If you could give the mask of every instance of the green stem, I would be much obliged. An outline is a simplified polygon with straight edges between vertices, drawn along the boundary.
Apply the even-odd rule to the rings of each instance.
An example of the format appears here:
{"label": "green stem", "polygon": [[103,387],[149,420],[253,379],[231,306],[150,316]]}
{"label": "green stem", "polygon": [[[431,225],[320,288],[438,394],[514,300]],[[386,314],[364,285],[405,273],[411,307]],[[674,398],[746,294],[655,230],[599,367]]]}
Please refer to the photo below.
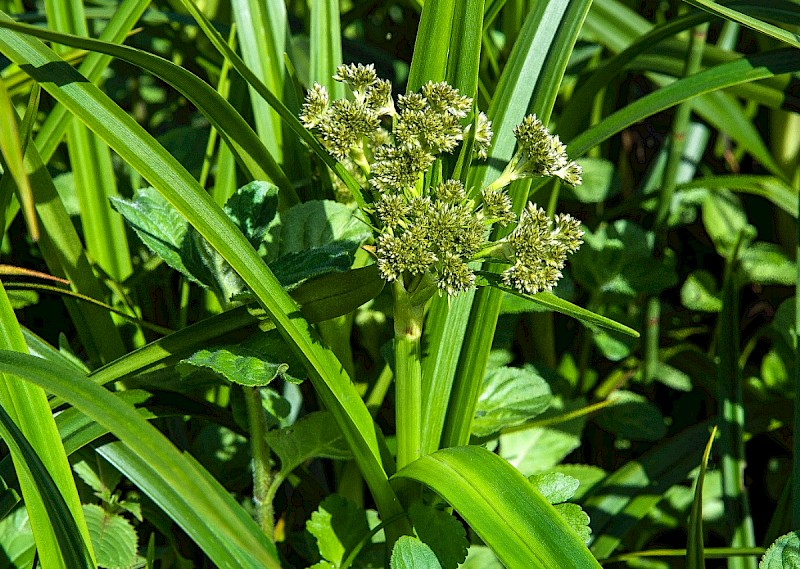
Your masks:
{"label": "green stem", "polygon": [[422,391],[421,348],[420,342],[424,310],[424,304],[414,303],[412,297],[400,281],[395,281],[393,290],[395,302],[394,313],[395,380],[396,398],[397,460],[398,470],[421,456],[422,403],[421,398]]}
{"label": "green stem", "polygon": [[[800,298],[796,292],[795,301],[795,333],[796,337],[795,360],[795,390],[793,434],[793,466],[792,489],[792,528],[800,528]],[[797,268],[796,283],[796,291],[800,291],[800,224],[798,224],[798,243],[796,247],[796,264]]]}
{"label": "green stem", "polygon": [[[719,392],[721,447],[722,457],[721,462],[723,498],[727,515],[731,523],[731,547],[755,547],[755,541],[747,494],[743,479],[745,463],[743,435],[745,420],[741,375],[738,364],[739,350],[738,288],[735,283],[735,269],[740,249],[745,238],[742,230],[726,264],[723,286],[723,308],[719,318],[716,342],[718,349],[718,386]],[[755,569],[756,561],[747,557],[728,560],[728,569]]]}
{"label": "green stem", "polygon": [[253,494],[253,500],[256,510],[257,521],[265,534],[272,540],[274,532],[274,515],[270,489],[272,481],[272,475],[269,450],[266,443],[265,434],[267,430],[266,419],[261,402],[260,388],[250,388],[243,388],[246,405],[250,435],[254,489]]}

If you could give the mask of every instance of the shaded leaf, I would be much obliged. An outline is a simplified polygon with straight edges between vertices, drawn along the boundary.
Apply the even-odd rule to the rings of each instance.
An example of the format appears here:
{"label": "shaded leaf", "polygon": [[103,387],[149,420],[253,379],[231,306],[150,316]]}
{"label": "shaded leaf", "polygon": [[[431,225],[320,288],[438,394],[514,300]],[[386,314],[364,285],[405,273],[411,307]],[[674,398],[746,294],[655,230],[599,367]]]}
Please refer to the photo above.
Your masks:
{"label": "shaded leaf", "polygon": [[322,501],[317,509],[306,523],[306,530],[316,538],[320,554],[324,560],[330,562],[332,566],[336,568],[340,567],[345,555],[355,547],[369,532],[366,510],[339,495],[331,494]]}
{"label": "shaded leaf", "polygon": [[138,537],[133,527],[123,516],[107,513],[99,505],[90,504],[82,506],[97,560],[98,566],[108,569],[125,569],[133,565],[136,558]]}
{"label": "shaded leaf", "polygon": [[391,557],[390,564],[391,569],[442,569],[432,549],[427,545],[418,539],[410,536],[401,536],[397,541],[394,546]]}
{"label": "shaded leaf", "polygon": [[297,205],[280,214],[280,223],[273,226],[268,237],[267,252],[267,261],[283,285],[296,284],[309,278],[330,272],[343,272],[348,270],[352,264],[354,255],[359,246],[371,236],[371,229],[362,221],[356,217],[352,208],[336,202],[319,200]]}
{"label": "shaded leaf", "polygon": [[335,459],[347,459],[352,458],[350,452],[332,416],[327,412],[315,412],[303,417],[290,427],[267,432],[265,436],[267,443],[280,460],[282,473],[290,472],[307,460],[314,457],[319,457]]}
{"label": "shaded leaf", "polygon": [[[586,417],[578,417],[568,421],[545,427],[534,427],[520,431],[499,435],[500,455],[506,459],[524,475],[526,476],[552,468],[571,452],[580,445],[580,440]],[[559,415],[581,407],[583,403],[578,400],[563,403],[559,398],[555,398],[546,412],[539,416],[539,420]]]}
{"label": "shaded leaf", "polygon": [[706,231],[713,241],[718,253],[723,257],[727,258],[740,232],[749,226],[743,205],[739,197],[727,190],[721,190],[716,192],[708,193],[702,203],[702,219]]}
{"label": "shaded leaf", "polygon": [[417,503],[410,508],[409,514],[418,537],[432,549],[439,563],[443,569],[454,569],[465,560],[469,543],[466,538],[466,531],[462,524],[452,515],[444,511]]}
{"label": "shaded leaf", "polygon": [[520,424],[542,413],[549,405],[553,395],[546,381],[532,368],[515,368],[503,367],[491,371],[484,377],[483,388],[477,406],[472,434],[479,437],[491,435],[506,427]]}
{"label": "shaded leaf", "polygon": [[225,212],[242,232],[257,250],[260,246],[276,216],[278,201],[278,188],[272,183],[261,181],[253,181],[238,189],[228,200],[223,208]]}
{"label": "shaded leaf", "polygon": [[610,397],[615,403],[603,410],[595,419],[598,426],[622,438],[647,441],[658,440],[666,435],[666,428],[663,417],[658,408],[641,395],[626,391],[616,391]]}
{"label": "shaded leaf", "polygon": [[595,203],[602,202],[615,195],[619,192],[621,183],[613,163],[604,158],[584,157],[576,161],[583,167],[582,184],[575,188],[565,185],[562,191],[565,199],[573,199],[585,203]]}
{"label": "shaded leaf", "polygon": [[634,223],[626,220],[619,220],[610,225],[602,225],[594,232],[585,229],[584,244],[572,257],[572,269],[575,280],[596,294],[607,294],[633,297],[639,294],[657,294],[677,282],[674,256],[668,248],[662,258],[655,258],[654,253],[654,233],[646,231]]}

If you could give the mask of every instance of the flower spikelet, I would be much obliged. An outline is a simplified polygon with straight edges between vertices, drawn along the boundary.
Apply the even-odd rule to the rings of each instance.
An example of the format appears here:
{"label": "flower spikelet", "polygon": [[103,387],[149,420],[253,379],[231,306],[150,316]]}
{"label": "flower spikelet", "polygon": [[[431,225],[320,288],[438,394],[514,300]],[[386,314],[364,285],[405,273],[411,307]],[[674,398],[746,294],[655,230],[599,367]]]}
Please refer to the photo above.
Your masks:
{"label": "flower spikelet", "polygon": [[543,209],[533,204],[529,204],[520,217],[519,223],[507,240],[513,251],[514,264],[502,274],[503,280],[506,285],[525,293],[534,294],[538,292],[551,290],[562,276],[561,270],[564,266],[568,254],[574,252],[581,245],[583,233],[577,220],[566,214],[558,215],[554,221],[549,219]]}
{"label": "flower spikelet", "polygon": [[569,160],[565,146],[557,135],[552,135],[543,123],[534,115],[529,115],[524,118],[523,122],[513,130],[518,143],[518,151],[511,163],[516,178],[535,176],[555,176],[574,186],[580,184],[582,171],[579,165]]}

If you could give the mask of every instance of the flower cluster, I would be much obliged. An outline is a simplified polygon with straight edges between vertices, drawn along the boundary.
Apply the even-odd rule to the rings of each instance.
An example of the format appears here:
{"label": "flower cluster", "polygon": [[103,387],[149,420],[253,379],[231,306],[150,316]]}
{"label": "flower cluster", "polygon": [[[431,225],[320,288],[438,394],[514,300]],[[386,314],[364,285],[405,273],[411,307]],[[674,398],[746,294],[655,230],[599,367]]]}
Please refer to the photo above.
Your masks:
{"label": "flower cluster", "polygon": [[[442,294],[455,295],[475,286],[476,275],[469,262],[488,258],[510,264],[501,277],[506,286],[529,294],[552,289],[560,277],[568,254],[575,252],[582,242],[580,223],[568,215],[559,215],[551,220],[541,208],[530,203],[518,218],[505,188],[515,179],[537,176],[555,176],[574,186],[581,183],[581,168],[567,157],[565,146],[534,116],[528,116],[514,131],[519,148],[500,178],[482,190],[467,188],[457,179],[426,186],[424,177],[441,153],[453,153],[473,128],[472,147],[477,157],[486,158],[492,139],[491,123],[483,113],[471,114],[474,102],[446,83],[426,83],[419,92],[399,96],[395,105],[389,82],[378,78],[372,65],[341,65],[334,78],[350,87],[352,98],[330,101],[326,89],[316,83],[308,92],[300,119],[307,128],[314,129],[328,151],[351,168],[358,168],[373,190],[371,204],[366,209],[378,230],[374,252],[382,278],[412,286],[431,276]],[[493,224],[507,225],[516,222],[516,227],[504,240],[486,242]]]}

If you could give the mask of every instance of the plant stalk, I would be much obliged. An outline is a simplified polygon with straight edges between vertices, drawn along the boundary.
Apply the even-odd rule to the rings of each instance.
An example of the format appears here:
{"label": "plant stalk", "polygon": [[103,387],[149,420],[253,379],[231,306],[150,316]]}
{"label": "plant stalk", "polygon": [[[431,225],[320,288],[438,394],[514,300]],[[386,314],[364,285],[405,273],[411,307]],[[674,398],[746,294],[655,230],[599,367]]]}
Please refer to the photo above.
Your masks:
{"label": "plant stalk", "polygon": [[396,409],[397,449],[397,467],[400,469],[421,456],[422,402],[421,336],[424,311],[424,304],[416,303],[412,297],[399,280],[394,282],[394,328]]}
{"label": "plant stalk", "polygon": [[256,510],[257,522],[269,539],[273,539],[274,529],[274,514],[272,502],[270,495],[270,488],[273,477],[271,469],[269,448],[266,443],[265,434],[267,430],[266,419],[261,402],[260,388],[243,388],[246,405],[250,435],[253,477],[253,500]]}

